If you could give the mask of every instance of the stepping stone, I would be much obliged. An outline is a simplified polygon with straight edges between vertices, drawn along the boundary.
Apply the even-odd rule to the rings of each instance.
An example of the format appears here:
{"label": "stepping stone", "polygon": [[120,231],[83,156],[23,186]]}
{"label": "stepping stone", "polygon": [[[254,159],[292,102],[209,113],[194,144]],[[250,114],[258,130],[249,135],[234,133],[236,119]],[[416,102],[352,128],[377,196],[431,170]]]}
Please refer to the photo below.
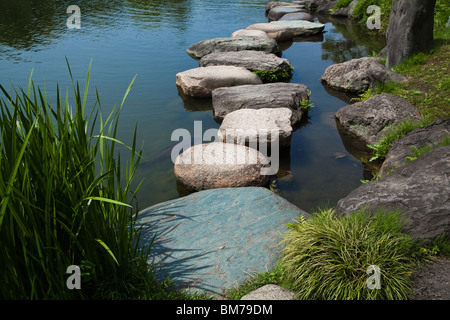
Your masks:
{"label": "stepping stone", "polygon": [[303,6],[305,5],[301,3],[289,2],[275,1],[271,1],[266,3],[265,8],[266,14],[271,10],[276,7],[282,6],[283,7],[296,7]]}
{"label": "stepping stone", "polygon": [[304,12],[299,12],[295,13],[290,13],[286,14],[279,19],[278,21],[282,21],[303,20],[307,21],[312,22],[314,21],[314,17],[309,14],[310,13]]}
{"label": "stepping stone", "polygon": [[222,121],[227,114],[240,109],[284,108],[289,108],[292,112],[292,116],[291,120],[293,127],[300,122],[303,112],[300,106],[301,101],[309,99],[310,92],[307,86],[302,84],[286,83],[278,82],[280,83],[274,83],[258,85],[245,85],[227,88],[223,88],[215,89],[212,94],[212,99],[214,111],[214,118],[218,121]]}
{"label": "stepping stone", "polygon": [[[258,71],[272,74],[276,79],[271,82],[280,81],[288,81],[292,76],[292,68],[290,62],[286,59],[281,58],[273,54],[258,51],[244,50],[246,51],[212,53],[205,56],[199,60],[199,66],[202,67],[217,66],[221,65],[242,67],[252,72],[256,72]],[[264,74],[261,74],[262,80],[264,79]]]}
{"label": "stepping stone", "polygon": [[276,132],[278,136],[277,139],[280,147],[285,148],[290,145],[293,129],[291,123],[292,111],[287,108],[279,108],[273,109],[265,108],[260,110],[246,109],[242,109],[234,111],[226,115],[219,129],[218,136],[221,141],[229,143],[234,143],[242,145],[248,145],[253,148],[257,148],[261,138],[263,142],[267,139],[267,143],[273,143],[274,137],[271,135]]}
{"label": "stepping stone", "polygon": [[201,41],[189,47],[186,51],[188,55],[195,59],[200,59],[204,56],[211,53],[218,52],[240,51],[245,50],[249,50],[262,51],[275,54],[281,57],[281,51],[276,41],[271,38],[261,37],[230,37],[228,38],[218,38]]}
{"label": "stepping stone", "polygon": [[138,224],[142,225],[141,245],[149,245],[156,233],[156,237],[151,247],[149,263],[158,264],[157,274],[162,279],[168,276],[181,288],[188,288],[192,291],[203,291],[211,295],[222,296],[228,290],[248,279],[250,274],[273,268],[281,252],[282,246],[278,246],[282,235],[287,229],[286,225],[303,214],[307,219],[307,214],[286,200],[265,188],[249,187],[245,188],[230,188],[201,191],[185,197],[158,204],[143,210],[139,213]]}
{"label": "stepping stone", "polygon": [[292,30],[283,26],[277,25],[270,23],[258,23],[249,26],[245,29],[250,30],[260,30],[266,32],[267,35],[278,42],[283,42],[288,41],[292,39],[294,35]]}
{"label": "stepping stone", "polygon": [[252,38],[259,37],[270,37],[264,31],[258,30],[253,30],[241,29],[232,33],[231,37],[254,37]]}
{"label": "stepping stone", "polygon": [[269,11],[268,14],[269,21],[276,21],[286,14],[290,13],[307,12],[307,10],[302,6],[277,6]]}
{"label": "stepping stone", "polygon": [[190,191],[196,191],[209,189],[233,187],[262,186],[266,186],[269,181],[269,175],[266,174],[269,161],[263,154],[256,150],[245,146],[228,143],[217,142],[194,145],[179,155],[176,159],[174,167],[174,173],[178,180]]}
{"label": "stepping stone", "polygon": [[176,77],[176,85],[180,87],[184,94],[193,97],[204,98],[211,97],[212,90],[222,87],[226,87],[247,84],[261,84],[262,82],[257,75],[242,67],[228,66],[210,66],[206,67],[202,67],[188,70],[177,74]]}
{"label": "stepping stone", "polygon": [[293,37],[302,36],[309,36],[321,33],[323,32],[325,25],[319,23],[315,23],[303,20],[297,20],[293,21],[273,21],[269,23],[289,29],[293,32]]}

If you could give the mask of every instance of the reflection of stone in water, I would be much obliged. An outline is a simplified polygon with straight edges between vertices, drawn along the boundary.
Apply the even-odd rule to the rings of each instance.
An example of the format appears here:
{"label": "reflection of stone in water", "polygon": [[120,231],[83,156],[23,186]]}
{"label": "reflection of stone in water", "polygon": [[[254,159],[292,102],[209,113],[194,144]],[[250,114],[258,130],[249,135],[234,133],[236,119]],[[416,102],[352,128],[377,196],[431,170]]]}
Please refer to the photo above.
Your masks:
{"label": "reflection of stone in water", "polygon": [[189,112],[204,111],[208,111],[213,109],[212,100],[211,98],[195,98],[188,96],[184,94],[181,88],[177,86],[178,94],[182,101],[183,101],[185,110]]}
{"label": "reflection of stone in water", "polygon": [[360,97],[359,96],[353,93],[337,90],[330,87],[327,84],[322,81],[322,85],[325,91],[329,94],[348,104],[352,104],[357,102],[356,98]]}
{"label": "reflection of stone in water", "polygon": [[335,113],[333,112],[325,112],[327,113],[322,113],[320,116],[320,122],[333,129],[336,129]]}
{"label": "reflection of stone in water", "polygon": [[366,181],[372,179],[374,175],[376,175],[380,168],[382,163],[383,162],[379,160],[369,161],[373,155],[372,150],[360,139],[356,136],[349,132],[345,130],[336,118],[336,126],[344,146],[347,151],[364,165],[363,177]]}

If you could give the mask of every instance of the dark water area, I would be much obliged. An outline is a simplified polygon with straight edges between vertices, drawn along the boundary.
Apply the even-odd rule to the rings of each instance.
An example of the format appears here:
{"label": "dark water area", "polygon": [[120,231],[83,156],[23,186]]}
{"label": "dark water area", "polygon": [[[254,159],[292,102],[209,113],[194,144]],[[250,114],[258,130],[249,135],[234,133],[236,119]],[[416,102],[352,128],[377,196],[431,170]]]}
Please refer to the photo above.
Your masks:
{"label": "dark water area", "polygon": [[[154,1],[133,0],[99,1],[56,1],[0,0],[0,82],[6,89],[12,85],[26,88],[31,71],[36,85],[46,87],[47,95],[55,99],[57,82],[63,94],[72,87],[65,58],[69,61],[74,78],[84,85],[89,64],[92,60],[89,101],[95,101],[95,87],[100,96],[103,115],[108,115],[116,103],[120,104],[124,94],[133,77],[137,77],[122,111],[118,129],[118,138],[127,144],[131,144],[136,123],[138,128],[137,145],[143,147],[143,157],[135,178],[136,185],[144,178],[138,194],[139,207],[143,208],[160,202],[179,197],[185,194],[175,179],[169,149],[175,142],[171,141],[172,132],[182,127],[194,134],[194,121],[202,121],[203,131],[221,126],[213,120],[212,101],[188,98],[180,94],[175,84],[175,73],[198,67],[198,62],[189,57],[185,51],[189,46],[202,40],[229,36],[235,31],[260,22],[267,22],[264,6],[266,1],[228,1],[176,0]],[[378,52],[385,46],[384,39],[368,34],[365,27],[344,19],[339,20],[320,15],[314,20],[326,24],[323,36],[297,40],[283,45],[283,58],[287,58],[295,68],[291,82],[306,84],[312,93],[310,101],[314,104],[303,126],[294,132],[289,153],[284,155],[281,161],[284,174],[277,182],[280,195],[304,210],[308,211],[322,204],[333,204],[361,184],[360,180],[366,178],[363,165],[347,151],[334,119],[335,112],[348,103],[347,99],[323,87],[320,78],[327,66]],[[81,29],[69,29],[66,23],[71,14],[66,13],[68,6],[76,4],[81,10]],[[127,152],[124,148],[122,158],[127,159]]]}

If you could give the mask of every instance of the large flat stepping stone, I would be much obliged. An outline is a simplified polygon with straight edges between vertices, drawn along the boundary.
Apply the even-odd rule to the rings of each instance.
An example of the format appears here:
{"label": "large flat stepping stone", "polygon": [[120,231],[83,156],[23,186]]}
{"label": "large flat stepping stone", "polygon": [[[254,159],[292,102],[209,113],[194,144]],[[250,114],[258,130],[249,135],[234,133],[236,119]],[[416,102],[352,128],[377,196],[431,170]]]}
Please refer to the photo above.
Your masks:
{"label": "large flat stepping stone", "polygon": [[210,97],[213,90],[217,88],[248,84],[262,84],[261,80],[257,75],[242,67],[230,66],[210,66],[206,67],[195,68],[176,74],[176,83],[182,90],[184,94],[192,97],[205,98]]}
{"label": "large flat stepping stone", "polygon": [[373,145],[377,144],[381,141],[392,126],[399,124],[408,120],[419,120],[420,117],[416,108],[406,100],[400,97],[390,94],[378,94],[366,100],[349,105],[340,109],[335,115],[343,129],[355,136],[366,144]]}
{"label": "large flat stepping stone", "polygon": [[226,115],[220,127],[218,134],[219,139],[224,142],[244,145],[248,145],[253,148],[257,148],[258,143],[273,143],[277,140],[280,147],[284,148],[290,145],[293,129],[291,124],[292,110],[287,108],[277,108],[273,109],[265,108],[260,110],[248,109],[243,109],[234,111]]}
{"label": "large flat stepping stone", "polygon": [[302,84],[284,83],[273,83],[258,85],[246,85],[227,88],[223,88],[215,89],[212,94],[212,99],[214,111],[214,118],[218,121],[222,121],[227,114],[237,110],[245,109],[280,108],[288,108],[292,110],[292,116],[291,120],[293,126],[297,125],[300,121],[303,113],[300,106],[301,101],[309,99],[310,92],[307,86]]}
{"label": "large flat stepping stone", "polygon": [[309,36],[318,34],[323,32],[325,26],[324,24],[316,23],[304,20],[294,20],[292,21],[288,20],[273,21],[269,23],[289,29],[293,32],[293,37]]}
{"label": "large flat stepping stone", "polygon": [[174,173],[178,180],[190,191],[196,191],[209,189],[233,187],[264,186],[268,184],[269,180],[269,175],[267,174],[269,161],[264,155],[255,149],[240,145],[218,142],[209,143],[194,145],[179,155],[176,159],[174,167]]}
{"label": "large flat stepping stone", "polygon": [[307,213],[265,188],[248,187],[250,188],[232,188],[208,190],[195,193],[185,197],[161,203],[141,211],[138,223],[144,225],[140,243],[150,244],[154,235],[156,237],[151,249],[151,256],[149,262],[159,263],[158,274],[162,279],[170,275],[171,279],[182,288],[189,288],[193,291],[201,290],[214,295],[219,295],[248,279],[250,274],[270,270],[275,264],[281,252],[282,246],[278,246],[282,235],[287,229],[286,225],[303,214],[307,218]]}
{"label": "large flat stepping stone", "polygon": [[230,37],[228,38],[218,38],[201,41],[189,47],[186,51],[188,55],[195,59],[200,59],[204,56],[211,53],[218,52],[240,51],[245,50],[249,50],[262,51],[275,54],[281,57],[281,51],[276,41],[271,38],[261,37]]}
{"label": "large flat stepping stone", "polygon": [[298,12],[296,13],[289,13],[282,16],[278,21],[282,21],[301,20],[305,20],[311,22],[313,22],[315,18],[308,13],[306,12]]}
{"label": "large flat stepping stone", "polygon": [[236,31],[231,34],[231,37],[269,37],[266,32],[259,30],[253,30],[241,29]]}
{"label": "large flat stepping stone", "polygon": [[263,31],[271,38],[278,42],[283,42],[292,40],[294,36],[293,30],[284,26],[272,24],[273,23],[258,23],[250,25],[245,29],[247,30],[258,30]]}
{"label": "large flat stepping stone", "polygon": [[266,3],[265,8],[266,14],[271,10],[276,7],[280,6],[289,7],[299,7],[300,5],[304,6],[304,4],[300,3],[289,2],[277,1],[270,1]]}
{"label": "large flat stepping stone", "polygon": [[292,67],[289,60],[279,57],[273,54],[258,51],[244,50],[246,51],[212,53],[205,56],[199,60],[199,67],[219,66],[221,65],[242,67],[252,72],[261,72],[260,78],[265,82],[269,82],[267,78],[269,74],[273,75],[274,81],[288,81],[292,76]]}
{"label": "large flat stepping stone", "polygon": [[307,12],[307,10],[303,7],[305,6],[294,5],[296,6],[278,6],[273,8],[268,12],[267,16],[270,22],[271,21],[276,21],[283,17],[286,14],[292,13]]}

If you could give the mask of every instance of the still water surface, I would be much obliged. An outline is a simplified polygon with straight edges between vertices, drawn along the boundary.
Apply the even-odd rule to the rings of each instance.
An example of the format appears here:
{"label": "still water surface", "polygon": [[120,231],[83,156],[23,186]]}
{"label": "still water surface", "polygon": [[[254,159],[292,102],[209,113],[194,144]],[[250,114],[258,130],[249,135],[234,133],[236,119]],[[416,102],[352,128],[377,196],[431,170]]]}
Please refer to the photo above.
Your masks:
{"label": "still water surface", "polygon": [[[201,40],[230,36],[232,32],[254,23],[267,22],[264,7],[266,1],[250,0],[168,0],[58,1],[0,0],[0,83],[7,88],[12,84],[26,88],[31,70],[36,84],[43,87],[45,82],[48,95],[55,98],[56,83],[62,88],[72,88],[66,62],[67,57],[75,78],[84,85],[89,64],[92,59],[90,98],[93,102],[96,87],[100,96],[103,114],[107,114],[115,104],[120,104],[126,89],[135,75],[137,76],[120,118],[118,138],[130,145],[136,123],[138,127],[138,145],[143,147],[143,159],[135,178],[136,184],[144,179],[138,194],[139,207],[143,208],[159,202],[179,197],[184,194],[176,182],[170,157],[163,157],[154,166],[148,161],[172,144],[171,135],[176,128],[186,128],[193,134],[194,121],[202,121],[203,130],[220,127],[213,119],[210,101],[181,98],[175,84],[175,73],[198,67],[198,63],[184,52],[189,46]],[[359,185],[364,171],[363,165],[351,155],[336,159],[333,153],[346,151],[335,124],[334,113],[348,103],[327,92],[320,82],[320,77],[329,65],[377,52],[384,47],[384,40],[366,36],[363,28],[343,20],[331,20],[326,17],[316,17],[316,21],[326,24],[324,37],[285,44],[283,54],[295,68],[291,82],[306,84],[312,92],[311,101],[314,105],[304,126],[294,132],[289,155],[282,159],[283,169],[292,172],[277,182],[280,195],[306,211],[323,204],[333,204]],[[66,13],[67,7],[74,4],[81,8],[81,29],[68,30],[66,23],[70,15]]]}

